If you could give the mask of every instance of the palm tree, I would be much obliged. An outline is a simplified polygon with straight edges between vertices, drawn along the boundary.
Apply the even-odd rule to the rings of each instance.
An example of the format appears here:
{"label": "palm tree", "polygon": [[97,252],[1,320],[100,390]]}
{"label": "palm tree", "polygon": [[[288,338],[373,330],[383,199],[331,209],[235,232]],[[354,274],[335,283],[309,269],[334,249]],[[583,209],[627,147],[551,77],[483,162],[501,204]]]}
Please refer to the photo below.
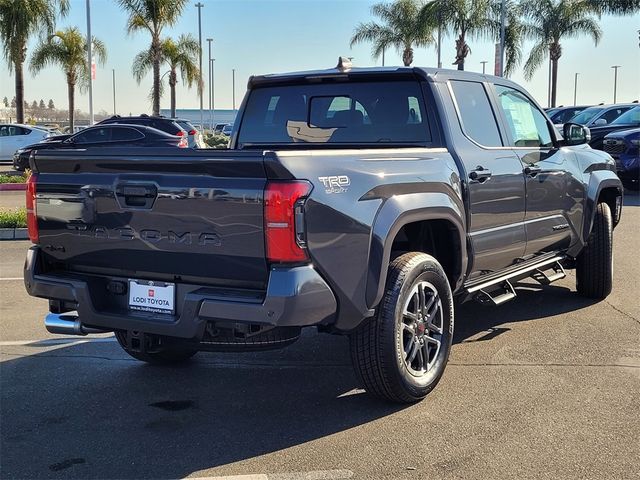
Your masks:
{"label": "palm tree", "polygon": [[381,3],[374,5],[371,9],[371,14],[382,19],[382,25],[375,22],[360,23],[356,28],[350,42],[351,46],[363,42],[373,42],[372,56],[377,59],[387,47],[393,47],[402,52],[402,59],[405,66],[409,66],[413,63],[414,53],[413,47],[426,46],[435,42],[432,32],[438,25],[420,17],[421,5],[415,0],[398,0],[390,4]]}
{"label": "palm tree", "polygon": [[[161,63],[167,63],[169,67],[169,79],[171,102],[171,116],[175,118],[176,104],[176,87],[178,79],[177,71],[180,70],[182,80],[190,89],[195,82],[202,88],[200,81],[200,73],[198,65],[198,59],[199,45],[197,41],[191,34],[180,36],[177,42],[169,38],[165,39],[161,41]],[[153,55],[150,48],[136,55],[132,69],[135,78],[139,84],[144,77],[153,66]],[[160,90],[160,96],[162,93],[162,84]]]}
{"label": "palm tree", "polygon": [[495,8],[495,0],[434,0],[424,5],[421,12],[421,17],[425,19],[437,19],[442,25],[445,30],[457,35],[456,43],[456,58],[453,64],[457,66],[458,70],[464,70],[465,59],[472,52],[467,42],[467,38],[480,38],[494,35],[496,27],[496,20],[493,16]]}
{"label": "palm tree", "polygon": [[140,30],[147,31],[151,34],[151,43],[149,51],[153,73],[152,107],[153,115],[160,115],[160,65],[162,58],[161,36],[163,28],[172,26],[177,22],[188,0],[118,0],[120,4],[129,14],[127,25],[127,32],[132,33]]}
{"label": "palm tree", "polygon": [[26,57],[27,44],[29,37],[35,33],[42,32],[50,33],[54,31],[56,16],[58,12],[63,16],[69,11],[69,0],[0,0],[0,38],[4,57],[9,65],[9,69],[15,72],[16,115],[18,123],[24,123],[24,91],[23,68]]}
{"label": "palm tree", "polygon": [[562,48],[561,41],[566,38],[575,38],[585,34],[591,36],[595,44],[599,43],[602,33],[597,20],[593,15],[592,0],[523,0],[520,6],[524,19],[524,31],[526,36],[534,41],[534,45],[524,66],[525,78],[530,79],[549,55],[551,62],[551,107],[555,107],[557,87],[558,63],[562,55]]}
{"label": "palm tree", "polygon": [[[89,83],[89,71],[87,63],[87,41],[76,26],[62,31],[58,31],[36,47],[30,62],[30,69],[34,75],[47,66],[58,64],[62,67],[66,75],[68,91],[69,113],[69,124],[73,132],[75,108],[75,85],[80,80],[82,86]],[[104,44],[93,37],[93,49],[100,63],[104,64],[106,60],[106,50]]]}

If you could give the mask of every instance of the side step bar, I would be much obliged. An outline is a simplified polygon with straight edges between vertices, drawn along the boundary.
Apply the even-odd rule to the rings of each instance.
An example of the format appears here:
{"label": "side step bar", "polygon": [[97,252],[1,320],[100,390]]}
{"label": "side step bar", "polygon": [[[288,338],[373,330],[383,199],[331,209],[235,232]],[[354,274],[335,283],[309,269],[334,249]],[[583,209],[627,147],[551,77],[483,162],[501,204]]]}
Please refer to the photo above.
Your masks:
{"label": "side step bar", "polygon": [[[486,281],[470,285],[466,290],[467,294],[475,300],[484,305],[492,305],[496,306],[506,302],[516,297],[516,292],[510,280],[519,279],[530,277],[534,279],[544,286],[566,277],[566,273],[560,262],[566,258],[562,255],[556,255],[541,261],[528,264],[523,267],[495,277]],[[550,275],[546,270],[554,270]]]}
{"label": "side step bar", "polygon": [[101,333],[107,333],[108,330],[94,328],[83,325],[77,315],[75,315],[71,312],[63,314],[47,313],[44,323],[46,328],[50,333],[55,334],[75,335],[84,336],[88,334]]}

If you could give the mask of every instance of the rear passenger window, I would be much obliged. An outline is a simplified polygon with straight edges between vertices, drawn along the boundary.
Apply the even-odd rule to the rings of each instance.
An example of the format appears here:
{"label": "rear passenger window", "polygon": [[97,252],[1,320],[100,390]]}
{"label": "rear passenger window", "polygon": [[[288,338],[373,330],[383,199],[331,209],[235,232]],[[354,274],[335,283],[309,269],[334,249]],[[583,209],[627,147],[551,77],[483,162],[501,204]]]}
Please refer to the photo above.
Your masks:
{"label": "rear passenger window", "polygon": [[460,122],[464,131],[467,136],[482,146],[493,147],[497,147],[503,145],[497,125],[496,120],[487,95],[483,85],[477,82],[459,81],[452,81],[450,82],[458,108],[460,117]]}
{"label": "rear passenger window", "polygon": [[112,132],[112,141],[127,141],[139,139],[143,138],[143,135],[138,131],[134,129],[130,128],[121,128],[115,127]]}

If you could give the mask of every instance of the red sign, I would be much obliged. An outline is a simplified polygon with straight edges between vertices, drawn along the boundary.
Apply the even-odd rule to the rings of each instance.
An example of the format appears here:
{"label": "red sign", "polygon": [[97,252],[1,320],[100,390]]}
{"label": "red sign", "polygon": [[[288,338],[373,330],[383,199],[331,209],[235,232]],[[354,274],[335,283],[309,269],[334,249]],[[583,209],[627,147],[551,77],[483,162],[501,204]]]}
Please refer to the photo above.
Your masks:
{"label": "red sign", "polygon": [[92,61],[91,66],[91,79],[94,80],[96,79],[96,65],[95,61]]}
{"label": "red sign", "polygon": [[153,289],[149,289],[148,292],[148,296],[150,297],[154,297],[155,292],[154,291]]}
{"label": "red sign", "polygon": [[500,44],[499,42],[495,44],[495,62],[494,75],[497,76],[501,76],[502,72],[501,64],[502,62],[500,48]]}

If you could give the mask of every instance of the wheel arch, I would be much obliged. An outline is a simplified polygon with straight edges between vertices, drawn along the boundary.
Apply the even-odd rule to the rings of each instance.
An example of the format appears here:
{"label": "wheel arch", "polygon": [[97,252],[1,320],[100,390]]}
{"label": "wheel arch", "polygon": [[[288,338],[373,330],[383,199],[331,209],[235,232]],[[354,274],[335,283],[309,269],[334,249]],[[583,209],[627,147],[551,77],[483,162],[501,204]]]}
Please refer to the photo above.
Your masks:
{"label": "wheel arch", "polygon": [[586,194],[587,196],[585,204],[585,219],[583,231],[583,239],[585,243],[588,239],[592,229],[598,203],[603,202],[607,203],[611,211],[613,219],[614,227],[619,223],[621,216],[623,189],[622,183],[615,173],[609,170],[599,170],[591,173]]}
{"label": "wheel arch", "polygon": [[[369,308],[375,308],[383,296],[388,267],[394,250],[408,233],[413,234],[430,229],[431,234],[439,232],[440,236],[436,241],[439,252],[444,252],[439,259],[436,251],[425,251],[425,246],[434,246],[427,239],[413,237],[406,239],[412,247],[429,254],[442,262],[453,292],[461,286],[467,266],[467,260],[464,208],[460,199],[441,192],[428,192],[394,196],[385,201],[379,210],[372,228],[370,244],[366,290],[366,303]],[[446,250],[441,249],[445,245],[449,246]]]}

